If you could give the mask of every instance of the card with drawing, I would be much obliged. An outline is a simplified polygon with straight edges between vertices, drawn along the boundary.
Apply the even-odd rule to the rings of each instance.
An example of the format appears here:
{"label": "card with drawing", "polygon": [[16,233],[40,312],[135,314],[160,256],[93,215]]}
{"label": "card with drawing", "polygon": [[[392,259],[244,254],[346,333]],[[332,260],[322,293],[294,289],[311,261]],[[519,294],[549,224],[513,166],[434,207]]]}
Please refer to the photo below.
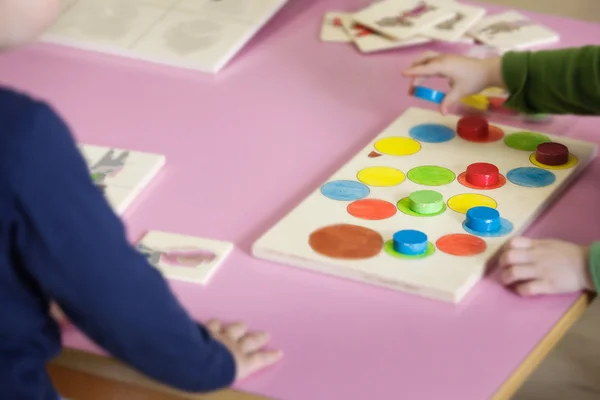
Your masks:
{"label": "card with drawing", "polygon": [[453,17],[455,14],[452,9],[445,5],[447,2],[435,2],[412,0],[389,0],[376,3],[363,10],[353,15],[355,21],[383,35],[395,40],[404,40],[419,35],[424,31]]}
{"label": "card with drawing", "polygon": [[352,41],[346,32],[342,24],[342,17],[346,17],[350,14],[346,13],[336,12],[329,12],[324,15],[320,36],[321,41],[330,42],[351,43]]}
{"label": "card with drawing", "polygon": [[138,251],[147,258],[150,264],[157,269],[168,279],[200,284],[207,284],[210,279],[218,268],[229,255],[234,247],[232,243],[157,231],[149,231],[137,246]]}
{"label": "card with drawing", "polygon": [[552,43],[557,42],[560,38],[558,34],[546,27],[536,23],[520,13],[513,11],[492,15],[486,17],[480,20],[469,32],[475,39],[487,45],[497,48],[501,53],[510,50],[519,50]]}
{"label": "card with drawing", "polygon": [[364,53],[371,53],[381,51],[391,50],[401,48],[418,45],[431,42],[431,39],[423,37],[414,37],[409,39],[397,41],[387,38],[373,31],[368,28],[355,23],[351,17],[346,16],[342,18],[342,24],[348,35],[359,50]]}
{"label": "card with drawing", "polygon": [[448,8],[454,12],[454,16],[422,32],[422,35],[435,40],[450,42],[455,42],[460,41],[471,28],[484,17],[486,11],[484,8],[472,6],[446,0],[428,0],[429,4],[443,6]]}

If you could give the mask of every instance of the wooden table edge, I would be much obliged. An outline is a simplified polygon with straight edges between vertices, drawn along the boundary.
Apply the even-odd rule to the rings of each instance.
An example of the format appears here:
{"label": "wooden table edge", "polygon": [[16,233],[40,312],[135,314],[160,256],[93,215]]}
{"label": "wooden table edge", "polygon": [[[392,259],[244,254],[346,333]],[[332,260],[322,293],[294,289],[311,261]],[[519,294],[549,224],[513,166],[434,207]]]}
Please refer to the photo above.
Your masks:
{"label": "wooden table edge", "polygon": [[[235,390],[229,389],[210,394],[191,394],[179,392],[152,381],[112,358],[92,354],[78,350],[66,348],[49,366],[50,374],[58,373],[57,368],[64,368],[83,373],[119,384],[129,385],[143,389],[157,391],[175,398],[201,400],[261,400],[267,398],[260,396]],[[581,317],[594,298],[592,294],[582,294],[526,357],[523,361],[508,377],[490,400],[503,400],[510,399],[519,389],[565,335],[573,324]],[[58,391],[62,390],[59,384]]]}
{"label": "wooden table edge", "polygon": [[580,296],[543,338],[531,351],[496,392],[490,400],[506,400],[512,398],[530,376],[550,353],[569,330],[580,318],[594,299],[595,295],[585,293]]}

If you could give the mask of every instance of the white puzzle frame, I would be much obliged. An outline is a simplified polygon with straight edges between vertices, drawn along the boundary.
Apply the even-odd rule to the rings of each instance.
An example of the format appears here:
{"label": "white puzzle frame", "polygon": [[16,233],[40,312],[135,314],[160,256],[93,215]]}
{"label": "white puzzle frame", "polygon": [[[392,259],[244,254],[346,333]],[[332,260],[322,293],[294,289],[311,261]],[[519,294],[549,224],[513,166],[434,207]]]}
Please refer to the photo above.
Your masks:
{"label": "white puzzle frame", "polygon": [[[395,187],[370,187],[369,198],[385,200],[394,204],[416,190],[431,189],[443,194],[445,203],[454,195],[466,193],[483,194],[496,200],[499,214],[513,223],[514,228],[511,234],[500,238],[484,238],[488,248],[482,254],[466,257],[452,256],[437,249],[432,256],[418,260],[405,260],[393,258],[383,250],[374,258],[359,260],[344,260],[328,258],[317,253],[309,246],[309,236],[313,231],[326,226],[343,223],[359,225],[379,232],[385,241],[391,240],[394,232],[405,229],[422,230],[433,244],[442,236],[455,233],[466,233],[462,226],[465,216],[448,208],[442,215],[431,217],[412,217],[399,211],[389,219],[376,221],[354,218],[347,211],[348,202],[332,200],[324,196],[318,188],[254,243],[252,251],[256,257],[291,266],[315,271],[447,302],[458,303],[485,274],[486,264],[509,238],[522,233],[538,216],[597,155],[597,144],[563,137],[559,137],[536,131],[569,147],[571,153],[580,159],[573,169],[552,170],[557,180],[550,186],[539,188],[528,188],[514,185],[509,180],[503,187],[492,190],[474,190],[461,185],[456,179],[451,183],[443,186],[429,187],[416,184],[407,178]],[[451,141],[443,143],[421,143],[421,150],[413,155],[396,157],[384,155],[376,158],[368,157],[377,141],[383,138],[397,136],[410,138],[408,129],[419,124],[442,124],[455,129],[459,116],[443,116],[439,112],[410,107],[353,158],[323,183],[338,180],[357,180],[357,173],[365,167],[388,166],[401,170],[405,175],[416,166],[435,165],[448,168],[458,175],[474,162],[486,162],[495,164],[503,175],[516,167],[534,167],[529,158],[532,152],[517,150],[508,147],[503,140],[486,143],[475,143],[464,140],[457,135]],[[493,124],[504,129],[505,134],[532,130]]]}
{"label": "white puzzle frame", "polygon": [[215,74],[221,71],[235,56],[274,16],[289,0],[66,0],[62,0],[61,16],[40,40],[45,42],[92,51]]}

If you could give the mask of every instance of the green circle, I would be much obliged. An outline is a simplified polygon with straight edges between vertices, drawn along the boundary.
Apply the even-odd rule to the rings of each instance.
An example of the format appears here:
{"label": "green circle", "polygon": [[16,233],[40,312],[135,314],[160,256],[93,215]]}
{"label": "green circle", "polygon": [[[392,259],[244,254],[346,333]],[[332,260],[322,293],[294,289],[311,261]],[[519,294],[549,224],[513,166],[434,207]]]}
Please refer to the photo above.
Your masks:
{"label": "green circle", "polygon": [[449,169],[437,166],[421,166],[411,169],[407,174],[408,179],[415,183],[427,186],[439,186],[448,184],[454,181],[457,176]]}
{"label": "green circle", "polygon": [[398,210],[405,214],[412,216],[419,217],[431,217],[439,215],[446,211],[447,207],[445,203],[444,203],[442,208],[439,212],[432,214],[420,214],[413,211],[410,207],[410,201],[409,196],[398,201],[397,206]]}
{"label": "green circle", "polygon": [[384,249],[387,254],[396,258],[405,259],[409,260],[412,259],[422,259],[430,256],[435,253],[435,248],[434,243],[428,242],[428,247],[425,253],[418,255],[405,255],[395,251],[393,244],[393,240],[388,240],[384,245]]}
{"label": "green circle", "polygon": [[544,143],[551,142],[550,138],[544,135],[536,133],[530,132],[517,132],[506,136],[504,141],[507,146],[517,150],[530,151],[535,151],[540,144]]}

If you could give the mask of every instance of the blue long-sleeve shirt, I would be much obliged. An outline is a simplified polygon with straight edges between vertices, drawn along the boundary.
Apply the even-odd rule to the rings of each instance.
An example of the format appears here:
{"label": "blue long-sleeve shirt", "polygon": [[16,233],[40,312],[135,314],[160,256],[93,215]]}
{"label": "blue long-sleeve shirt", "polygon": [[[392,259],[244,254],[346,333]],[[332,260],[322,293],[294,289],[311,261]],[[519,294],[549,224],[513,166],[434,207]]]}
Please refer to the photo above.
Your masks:
{"label": "blue long-sleeve shirt", "polygon": [[99,190],[94,186],[86,165],[67,126],[48,105],[13,91],[0,89],[0,399],[56,400],[57,395],[45,370],[45,364],[61,351],[60,329],[49,315],[49,300],[55,300],[74,324],[109,353],[155,380],[185,391],[202,392],[223,388],[231,384],[235,375],[235,365],[231,353],[201,326],[191,319],[172,294],[160,273],[128,243],[123,225]]}

